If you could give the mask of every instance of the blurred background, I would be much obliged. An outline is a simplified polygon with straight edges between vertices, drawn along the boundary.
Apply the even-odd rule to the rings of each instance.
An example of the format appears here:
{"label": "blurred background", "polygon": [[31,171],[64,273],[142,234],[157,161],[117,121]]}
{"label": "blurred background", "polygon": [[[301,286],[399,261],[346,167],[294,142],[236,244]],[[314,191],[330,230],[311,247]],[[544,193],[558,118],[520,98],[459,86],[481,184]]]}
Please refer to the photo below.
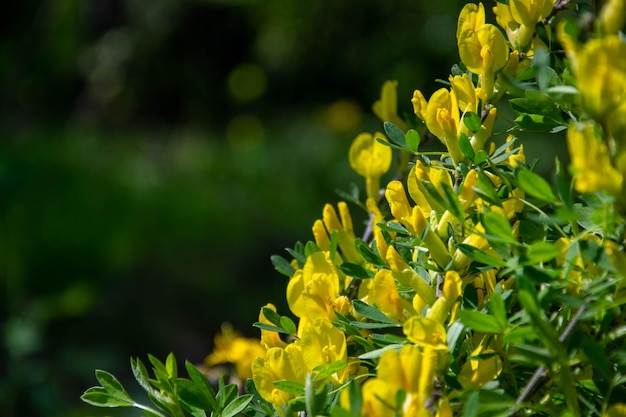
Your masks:
{"label": "blurred background", "polygon": [[311,239],[310,228],[325,203],[339,201],[335,191],[363,182],[348,168],[347,151],[356,133],[383,129],[370,110],[385,79],[399,80],[399,112],[411,112],[410,98],[415,87],[429,95],[458,59],[455,40],[456,18],[464,1],[393,0],[333,1],[247,0],[23,0],[6,3],[0,17],[0,327],[0,413],[3,417],[138,415],[128,410],[103,410],[86,406],[78,399],[85,389],[96,384],[94,369],[110,370],[132,388],[129,356],[146,360],[148,352],[162,359],[170,352],[199,364],[211,350],[215,333],[226,320],[247,336],[259,335],[252,325],[264,303],[273,302],[282,314],[289,314],[284,297],[287,279],[274,270],[269,258],[297,242]]}

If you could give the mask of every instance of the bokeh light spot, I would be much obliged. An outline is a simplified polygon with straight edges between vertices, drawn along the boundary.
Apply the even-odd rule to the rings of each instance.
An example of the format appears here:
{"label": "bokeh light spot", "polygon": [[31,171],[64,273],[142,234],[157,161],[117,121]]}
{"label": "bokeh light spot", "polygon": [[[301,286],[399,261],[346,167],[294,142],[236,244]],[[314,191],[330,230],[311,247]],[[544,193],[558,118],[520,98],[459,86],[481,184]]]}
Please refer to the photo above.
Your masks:
{"label": "bokeh light spot", "polygon": [[322,112],[322,122],[334,133],[346,133],[357,129],[360,125],[363,118],[363,114],[361,108],[358,103],[350,99],[340,99],[325,107]]}
{"label": "bokeh light spot", "polygon": [[230,144],[237,150],[248,150],[256,148],[263,142],[265,135],[265,129],[262,122],[256,115],[250,114],[242,114],[232,119],[227,128],[227,137]]}
{"label": "bokeh light spot", "polygon": [[265,71],[258,65],[249,63],[240,65],[233,69],[228,76],[228,87],[230,95],[235,99],[242,102],[248,102],[258,98],[266,91],[267,81]]}

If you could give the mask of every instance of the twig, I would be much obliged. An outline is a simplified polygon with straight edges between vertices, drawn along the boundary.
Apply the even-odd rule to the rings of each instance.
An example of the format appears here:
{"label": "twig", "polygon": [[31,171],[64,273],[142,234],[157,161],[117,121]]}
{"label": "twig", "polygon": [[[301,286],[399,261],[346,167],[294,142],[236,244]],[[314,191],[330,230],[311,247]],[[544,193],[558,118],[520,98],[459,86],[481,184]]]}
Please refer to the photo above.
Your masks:
{"label": "twig", "polygon": [[[541,366],[534,373],[524,390],[516,400],[516,404],[518,405],[522,403],[532,396],[543,384],[546,379],[547,370],[545,366]],[[559,342],[563,343],[567,340],[573,331],[583,313],[585,312],[585,307],[581,307],[569,323],[559,338]]]}

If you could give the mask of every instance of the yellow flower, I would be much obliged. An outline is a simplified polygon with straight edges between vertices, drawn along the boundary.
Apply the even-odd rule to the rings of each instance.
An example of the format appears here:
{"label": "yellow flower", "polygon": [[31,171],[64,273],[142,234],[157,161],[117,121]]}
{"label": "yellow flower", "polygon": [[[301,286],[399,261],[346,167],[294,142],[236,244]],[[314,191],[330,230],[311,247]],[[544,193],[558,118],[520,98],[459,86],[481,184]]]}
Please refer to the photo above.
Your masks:
{"label": "yellow flower", "polygon": [[458,139],[460,120],[460,114],[457,100],[454,91],[449,91],[445,88],[441,88],[433,93],[428,102],[425,115],[425,120],[427,128],[446,146],[455,164],[463,161],[464,157],[458,144]]}
{"label": "yellow flower", "polygon": [[536,23],[545,18],[551,13],[554,5],[554,0],[509,0],[510,11],[513,18],[520,24],[534,27]]}
{"label": "yellow flower", "polygon": [[[484,345],[479,345],[472,353],[469,360],[465,363],[458,377],[459,383],[466,389],[480,388],[488,382],[496,378],[502,372],[502,362],[499,356],[491,349],[485,349]],[[484,358],[472,358],[481,355],[490,355],[494,355]]]}
{"label": "yellow flower", "polygon": [[426,119],[426,114],[427,102],[423,94],[420,90],[415,90],[411,101],[413,105],[414,113],[417,116],[423,121],[427,120]]}
{"label": "yellow flower", "polygon": [[485,24],[485,12],[481,2],[478,6],[470,3],[463,8],[459,16],[457,27],[457,44],[461,60],[470,71],[480,75],[480,86],[487,101],[493,96],[494,88],[495,73],[505,65],[508,59],[509,51],[505,38],[498,28],[490,24]]}
{"label": "yellow flower", "polygon": [[398,116],[397,109],[397,91],[398,81],[385,81],[381,89],[381,94],[380,99],[373,104],[373,112],[382,122],[387,121],[391,122],[401,129],[406,132],[408,128],[407,124]]}
{"label": "yellow flower", "polygon": [[425,246],[429,249],[430,256],[440,267],[444,267],[449,263],[451,259],[447,249],[439,237],[430,227],[420,207],[410,205],[403,185],[400,181],[395,180],[388,183],[385,195],[390,207],[392,214],[412,235],[423,238]]}
{"label": "yellow flower", "polygon": [[450,317],[450,322],[455,321],[457,312],[460,307],[458,301],[462,294],[463,282],[459,275],[456,271],[447,271],[443,281],[443,287],[441,295],[432,306],[427,313],[426,317],[443,324]]}
{"label": "yellow flower", "polygon": [[465,33],[479,31],[477,30],[485,24],[485,13],[483,4],[481,2],[477,5],[473,3],[468,3],[463,8],[458,18],[456,35],[457,39]]}
{"label": "yellow flower", "polygon": [[[498,28],[490,24],[484,24],[474,32],[466,31],[461,34],[457,41],[461,60],[469,70],[477,74],[484,75],[491,75],[503,67],[507,63],[509,50],[503,35]],[[485,90],[485,94],[490,93]]]}
{"label": "yellow flower", "polygon": [[411,206],[408,200],[404,187],[400,181],[395,180],[388,183],[385,193],[385,195],[390,207],[392,215],[403,225],[404,225],[411,234],[417,236],[421,236],[426,228],[427,224],[424,215],[418,206]]}
{"label": "yellow flower", "polygon": [[[273,331],[261,329],[261,345],[266,349],[274,347],[283,347],[283,348],[287,345],[280,337],[278,333]],[[270,325],[273,324],[267,319],[263,313],[263,309],[260,310],[259,317],[259,322]],[[264,306],[270,309],[276,313],[276,308],[273,304],[269,303]]]}
{"label": "yellow flower", "polygon": [[213,352],[205,358],[204,363],[208,368],[221,363],[230,363],[235,364],[235,369],[238,376],[244,380],[252,376],[251,371],[251,366],[254,358],[265,355],[265,350],[258,339],[248,338],[242,337],[239,333],[235,332],[229,324],[223,324],[221,333],[215,336],[214,344],[215,346]]}
{"label": "yellow flower", "polygon": [[624,26],[626,18],[626,3],[622,0],[607,0],[604,4],[601,10],[597,21],[604,35],[617,34]]}
{"label": "yellow flower", "polygon": [[506,34],[509,41],[512,45],[517,45],[517,41],[520,24],[513,18],[509,5],[497,1],[496,5],[492,9],[496,17],[496,20],[499,26],[504,29]]}
{"label": "yellow flower", "polygon": [[441,194],[444,183],[451,188],[453,186],[451,177],[448,171],[435,161],[431,162],[431,166],[425,166],[421,160],[417,160],[414,166],[409,173],[407,180],[407,186],[409,194],[415,203],[421,208],[423,213],[427,214],[434,210],[440,213],[445,211],[444,206],[438,203],[437,200],[432,198],[424,185],[424,181],[429,181]]}
{"label": "yellow flower", "polygon": [[340,275],[327,253],[318,251],[308,257],[302,271],[298,270],[290,280],[287,287],[287,301],[292,312],[298,317],[313,320],[320,318],[335,320],[335,311],[345,305],[341,301],[339,285]]}
{"label": "yellow flower", "polygon": [[[575,72],[578,79],[578,87],[581,93],[583,106],[587,112],[599,121],[602,121],[608,112],[618,107],[626,101],[626,43],[615,34],[602,39],[595,39],[588,42],[576,53],[576,61]],[[621,113],[620,117],[625,116]]]}
{"label": "yellow flower", "polygon": [[417,314],[412,305],[406,300],[401,297],[397,288],[392,271],[385,269],[380,269],[373,279],[372,293],[373,297],[373,301],[380,310],[388,316],[398,322],[402,323],[409,317]]}
{"label": "yellow flower", "polygon": [[330,238],[322,220],[319,219],[314,222],[312,229],[313,236],[316,243],[321,250],[325,251],[329,251],[331,246]]}
{"label": "yellow flower", "polygon": [[517,42],[513,42],[515,48],[526,52],[531,45],[536,23],[547,17],[552,11],[554,4],[554,0],[509,0],[509,8],[512,18],[520,25],[518,35]]}
{"label": "yellow flower", "polygon": [[386,260],[390,267],[394,277],[395,277],[402,286],[409,286],[415,290],[417,296],[419,296],[426,304],[431,305],[435,302],[436,298],[434,289],[407,264],[393,246],[390,245],[386,253]]}
{"label": "yellow flower", "polygon": [[484,119],[481,126],[477,132],[470,138],[472,149],[476,152],[483,149],[486,142],[492,135],[496,119],[497,109],[494,107],[488,110],[487,116]]}
{"label": "yellow flower", "polygon": [[380,138],[386,140],[383,134],[378,132],[373,135],[366,133],[362,133],[357,136],[350,147],[349,154],[349,162],[353,170],[366,179],[366,188],[368,197],[378,201],[379,197],[380,179],[390,168],[392,160],[392,152],[391,148],[377,141],[376,138]]}
{"label": "yellow flower", "polygon": [[289,400],[294,399],[294,395],[278,389],[273,382],[283,380],[299,382],[304,384],[307,372],[307,368],[304,362],[300,345],[296,342],[289,345],[284,349],[276,347],[268,350],[264,356],[255,358],[252,364],[252,377],[256,388],[263,399],[272,403],[281,417],[285,414],[284,408]]}
{"label": "yellow flower", "polygon": [[347,204],[342,201],[337,204],[340,218],[332,205],[326,204],[323,209],[322,218],[324,225],[329,234],[336,230],[337,236],[337,242],[343,256],[344,260],[358,264],[362,263],[362,258],[356,249],[354,244],[356,237],[354,233],[352,219]]}
{"label": "yellow flower", "polygon": [[426,317],[418,316],[413,316],[403,324],[403,331],[408,340],[421,346],[440,351],[447,351],[448,349],[446,342],[446,331],[441,322]]}
{"label": "yellow flower", "polygon": [[473,83],[467,74],[465,73],[460,76],[450,76],[449,79],[453,90],[457,99],[458,105],[462,113],[468,112],[472,112],[476,113],[478,110],[478,98],[476,89]]}
{"label": "yellow flower", "polygon": [[582,193],[601,191],[616,195],[622,190],[623,180],[623,174],[612,166],[607,147],[598,135],[594,123],[572,123],[567,130],[567,139],[574,177],[576,190]]}
{"label": "yellow flower", "polygon": [[368,198],[366,201],[366,206],[372,218],[372,231],[375,241],[376,247],[380,255],[381,254],[386,254],[388,246],[383,234],[382,229],[377,225],[383,223],[383,215],[378,205],[374,199]]}
{"label": "yellow flower", "polygon": [[427,406],[432,396],[439,357],[438,353],[430,349],[421,349],[413,345],[406,345],[398,352],[394,350],[387,351],[381,356],[377,371],[377,376],[366,381],[363,387],[363,404],[362,415],[369,417],[391,417],[399,413],[394,412],[397,392],[402,389],[406,394],[404,401],[400,406],[400,414],[409,417],[420,416],[429,417],[433,415],[432,408],[436,405]]}
{"label": "yellow flower", "polygon": [[[482,251],[486,251],[490,249],[490,245],[488,241],[481,235],[484,234],[484,228],[479,223],[475,228],[474,232],[464,239],[462,243],[473,247],[477,249]],[[461,271],[465,268],[471,264],[472,260],[458,249],[454,252],[453,263],[453,268],[457,271]]]}
{"label": "yellow flower", "polygon": [[[301,338],[302,358],[309,371],[320,365],[333,363],[340,360],[345,361],[347,366],[347,347],[345,335],[342,331],[332,325],[331,321],[324,319],[319,319],[308,323],[303,329]],[[342,383],[347,375],[347,367],[343,370],[333,375],[333,379],[337,382]]]}
{"label": "yellow flower", "polygon": [[612,405],[611,405],[606,412],[603,417],[626,417],[626,403],[616,403]]}

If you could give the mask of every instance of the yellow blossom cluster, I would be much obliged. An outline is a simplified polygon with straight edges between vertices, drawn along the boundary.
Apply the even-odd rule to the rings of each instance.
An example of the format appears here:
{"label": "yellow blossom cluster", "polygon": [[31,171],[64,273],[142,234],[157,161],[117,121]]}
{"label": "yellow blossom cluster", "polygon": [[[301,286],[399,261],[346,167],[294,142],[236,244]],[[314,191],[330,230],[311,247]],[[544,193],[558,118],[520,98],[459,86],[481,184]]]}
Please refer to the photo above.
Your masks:
{"label": "yellow blossom cluster", "polygon": [[[626,270],[626,258],[616,242],[607,243],[590,233],[579,239],[556,227],[561,236],[530,236],[529,229],[544,230],[521,215],[525,208],[543,213],[528,198],[555,204],[556,195],[527,165],[523,146],[517,146],[515,136],[509,134],[498,147],[493,143],[498,103],[518,77],[541,71],[538,50],[549,47],[536,31],[543,26],[550,37],[550,23],[556,7],[554,0],[511,0],[497,3],[493,9],[498,25],[486,23],[484,4],[468,4],[460,11],[456,34],[463,71],[449,76],[447,85],[433,92],[428,99],[417,89],[411,98],[416,124],[398,117],[396,81],[385,82],[373,112],[386,123],[385,133],[362,133],[355,138],[349,151],[350,166],[365,179],[366,198],[363,205],[369,218],[364,236],[357,237],[347,202],[326,205],[312,229],[313,238],[285,268],[289,279],[285,296],[296,325],[268,304],[260,312],[261,341],[249,348],[231,343],[232,353],[217,352],[208,358],[211,364],[223,359],[249,368],[257,391],[282,417],[312,383],[314,389],[328,385],[340,391],[340,406],[350,410],[355,401],[348,385],[363,381],[357,416],[450,416],[463,409],[462,392],[481,389],[498,379],[506,366],[507,344],[517,333],[508,334],[504,300],[516,285],[517,269],[527,268],[533,261],[569,271],[560,275],[571,295],[596,278],[592,263],[573,252],[580,240],[606,246],[606,254],[617,270]],[[527,93],[518,107],[533,110],[533,96],[553,104],[555,94],[576,92],[576,97],[557,109],[556,121],[566,112],[569,120],[557,126],[566,131],[576,191],[584,193],[603,191],[626,206],[626,42],[616,33],[620,24],[604,9],[599,20],[604,34],[581,45],[567,21],[560,25],[558,39],[564,47],[575,85],[562,84],[550,91],[537,76],[540,91]],[[420,136],[434,136],[446,147],[436,160],[408,142]],[[394,149],[400,149],[398,172],[402,174],[380,186],[394,162]],[[608,1],[606,8],[623,11],[623,1]],[[382,328],[395,330],[393,337],[375,332]],[[615,405],[607,415],[615,415],[624,407]],[[256,358],[242,357],[254,351]],[[453,376],[456,383],[444,383]],[[522,296],[525,306],[533,305]],[[460,338],[464,350],[459,354]]]}

